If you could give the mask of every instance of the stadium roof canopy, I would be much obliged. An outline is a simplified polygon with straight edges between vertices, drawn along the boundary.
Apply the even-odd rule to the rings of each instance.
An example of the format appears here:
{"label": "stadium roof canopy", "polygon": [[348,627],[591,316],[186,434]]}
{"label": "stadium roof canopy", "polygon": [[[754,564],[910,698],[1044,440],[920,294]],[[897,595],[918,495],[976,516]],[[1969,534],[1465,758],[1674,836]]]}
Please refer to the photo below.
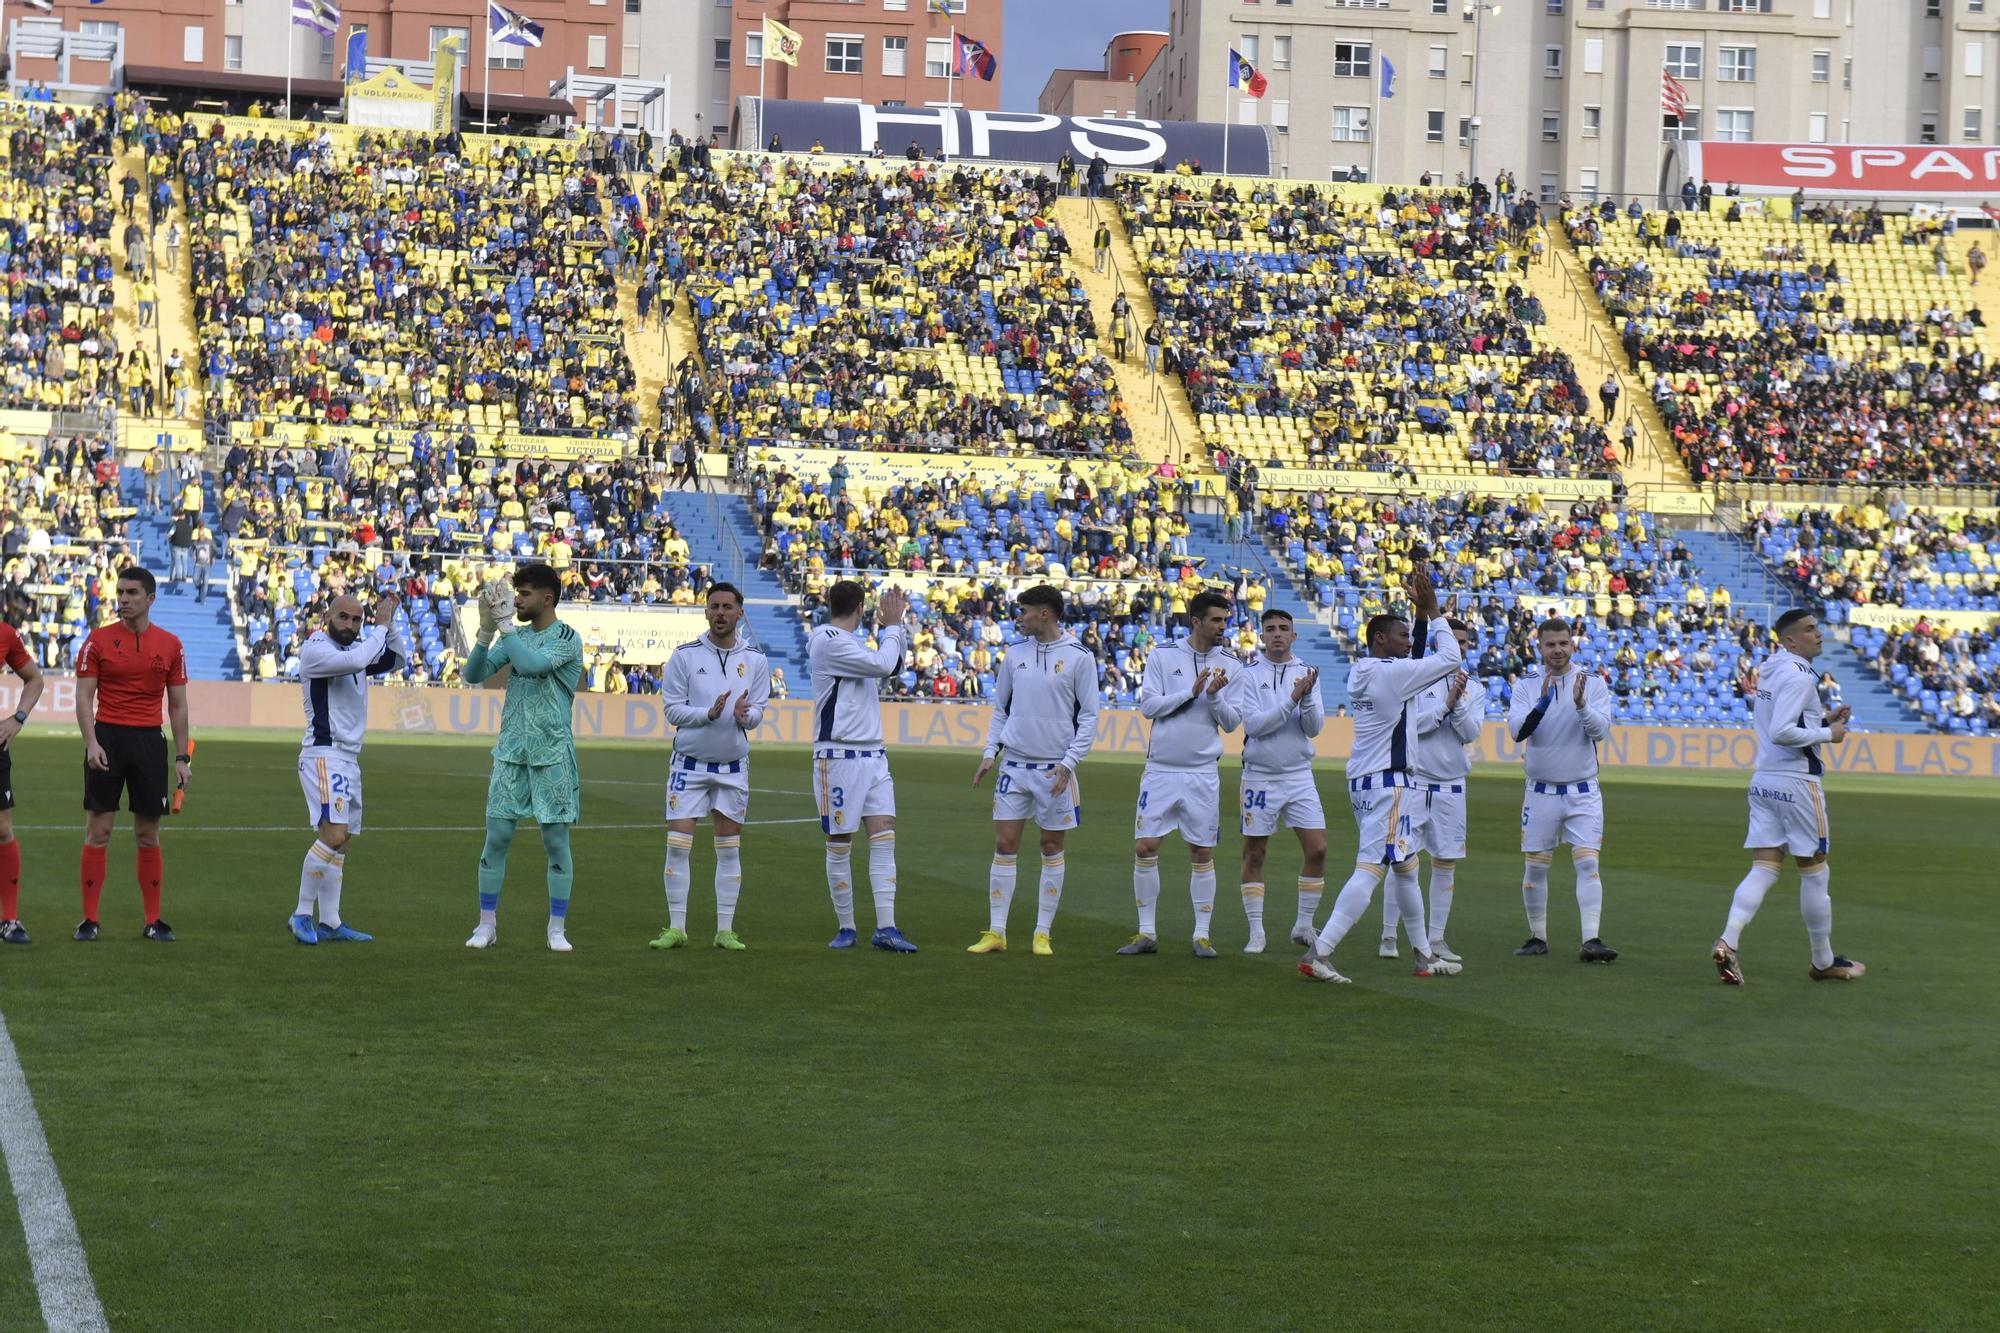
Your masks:
{"label": "stadium roof canopy", "polygon": [[[135,65],[127,64],[123,72],[126,86],[157,87],[209,91],[224,94],[235,93],[282,98],[287,90],[284,77],[229,71],[218,71],[193,67],[182,68]],[[294,78],[290,85],[293,98],[320,101],[339,101],[344,95],[344,85],[338,80]]]}

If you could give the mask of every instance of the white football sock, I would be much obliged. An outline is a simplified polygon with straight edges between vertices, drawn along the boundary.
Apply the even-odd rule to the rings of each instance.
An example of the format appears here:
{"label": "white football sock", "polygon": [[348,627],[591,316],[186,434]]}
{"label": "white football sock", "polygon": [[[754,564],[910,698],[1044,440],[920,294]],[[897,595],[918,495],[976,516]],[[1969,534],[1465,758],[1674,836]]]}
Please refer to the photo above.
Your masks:
{"label": "white football sock", "polygon": [[1741,881],[1735,890],[1726,926],[1720,938],[1732,949],[1740,948],[1740,935],[1757,913],[1769,889],[1777,883],[1780,877],[1780,867],[1764,862],[1753,862],[1753,866]]}
{"label": "white football sock", "polygon": [[316,839],[309,849],[302,864],[296,914],[310,916],[314,914],[325,870],[335,853]]}
{"label": "white football sock", "polygon": [[1193,938],[1208,939],[1210,932],[1217,877],[1214,862],[1191,864],[1190,875],[1190,891],[1194,914],[1194,927]]}
{"label": "white football sock", "polygon": [[670,915],[670,928],[685,931],[690,887],[690,860],[693,838],[692,834],[670,831],[668,835],[663,873],[663,884]]}
{"label": "white football sock", "polygon": [[892,829],[870,834],[869,870],[875,911],[875,922],[877,930],[894,928],[896,888],[895,833]]}
{"label": "white football sock", "polygon": [[718,835],[713,840],[716,860],[714,882],[717,907],[717,932],[733,930],[733,918],[741,888],[741,835]]}
{"label": "white football sock", "polygon": [[1800,872],[1800,903],[1811,945],[1813,967],[1824,969],[1831,966],[1835,955],[1831,945],[1832,908],[1829,891],[1830,868],[1824,863]]}
{"label": "white football sock", "polygon": [[1246,919],[1253,935],[1262,930],[1265,895],[1265,885],[1260,881],[1247,881],[1242,884],[1241,893]]}
{"label": "white football sock", "polygon": [[318,896],[320,923],[330,928],[338,928],[342,923],[340,903],[344,877],[344,851],[331,852],[331,859],[321,872]]}
{"label": "white football sock", "polygon": [[1424,920],[1424,902],[1415,859],[1411,860],[1391,869],[1384,898],[1393,895],[1397,900],[1404,929],[1414,952],[1427,953],[1428,934]]}
{"label": "white football sock", "polygon": [[840,929],[855,930],[854,895],[851,878],[851,842],[828,841],[825,845],[825,869],[830,894]]}
{"label": "white football sock", "polygon": [[1321,957],[1329,956],[1352,927],[1367,912],[1370,901],[1385,872],[1383,867],[1358,865],[1340,890],[1328,922],[1318,935],[1314,950]]}
{"label": "white football sock", "polygon": [[1065,873],[1065,853],[1058,852],[1052,855],[1044,854],[1040,879],[1040,895],[1037,915],[1036,928],[1038,933],[1050,932],[1062,896]]}
{"label": "white football sock", "polygon": [[1401,904],[1394,885],[1393,872],[1385,878],[1385,890],[1382,896],[1382,914],[1380,935],[1383,940],[1393,941],[1397,938],[1399,925],[1402,918]]}
{"label": "white football sock", "polygon": [[1135,857],[1133,876],[1134,893],[1138,917],[1138,933],[1156,937],[1155,912],[1160,889],[1159,863],[1157,856],[1147,857]]}
{"label": "white football sock", "polygon": [[1576,881],[1575,889],[1580,915],[1581,939],[1586,942],[1599,936],[1603,893],[1599,870],[1599,859],[1595,853],[1585,854],[1573,852],[1573,863]]}
{"label": "white football sock", "polygon": [[1434,944],[1443,942],[1454,897],[1456,864],[1442,865],[1432,861],[1429,890],[1429,940]]}
{"label": "white football sock", "polygon": [[995,852],[989,870],[989,929],[995,933],[1005,936],[1009,912],[1017,881],[1017,855]]}
{"label": "white football sock", "polygon": [[1317,911],[1324,892],[1324,878],[1301,876],[1298,881],[1298,904],[1295,929],[1313,929]]}
{"label": "white football sock", "polygon": [[1531,938],[1547,941],[1547,911],[1550,862],[1548,853],[1529,853],[1524,863],[1523,899]]}

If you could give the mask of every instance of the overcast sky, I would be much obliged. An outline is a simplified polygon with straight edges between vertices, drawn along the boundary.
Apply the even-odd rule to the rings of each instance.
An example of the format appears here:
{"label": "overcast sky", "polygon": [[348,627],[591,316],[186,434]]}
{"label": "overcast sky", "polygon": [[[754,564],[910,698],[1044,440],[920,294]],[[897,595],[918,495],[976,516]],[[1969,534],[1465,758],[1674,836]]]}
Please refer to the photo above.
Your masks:
{"label": "overcast sky", "polygon": [[[1031,112],[1050,72],[1057,67],[1101,68],[1103,50],[1112,34],[1128,30],[1166,30],[1169,0],[1006,0],[1006,29],[999,77],[1002,84],[1002,109]],[[968,30],[976,38],[980,5],[977,0],[969,7]]]}

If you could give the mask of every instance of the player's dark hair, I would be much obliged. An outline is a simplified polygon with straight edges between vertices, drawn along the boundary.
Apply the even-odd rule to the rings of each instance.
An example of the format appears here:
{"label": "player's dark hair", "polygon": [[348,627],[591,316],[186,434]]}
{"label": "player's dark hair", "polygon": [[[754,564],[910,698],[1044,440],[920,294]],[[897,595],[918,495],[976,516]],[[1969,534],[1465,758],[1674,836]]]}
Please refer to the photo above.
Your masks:
{"label": "player's dark hair", "polygon": [[1017,598],[1017,604],[1022,607],[1047,607],[1060,621],[1064,608],[1064,600],[1060,591],[1050,585],[1042,584],[1033,586],[1023,591]]}
{"label": "player's dark hair", "polygon": [[1288,623],[1294,621],[1291,613],[1280,608],[1268,608],[1260,618],[1260,625],[1267,625],[1275,619],[1281,619]]}
{"label": "player's dark hair", "polygon": [[744,600],[740,589],[733,584],[725,581],[716,581],[709,584],[704,601],[708,600],[720,595],[734,596],[740,609]]}
{"label": "player's dark hair", "polygon": [[1212,610],[1217,609],[1229,610],[1230,599],[1222,593],[1210,590],[1199,593],[1189,602],[1189,613],[1190,621],[1199,620]]}
{"label": "player's dark hair", "polygon": [[157,580],[151,570],[139,565],[127,565],[118,571],[116,582],[132,582],[140,585],[149,596],[156,594]]}
{"label": "player's dark hair", "polygon": [[1815,616],[1815,612],[1805,608],[1793,608],[1780,615],[1773,625],[1773,633],[1781,637],[1793,626],[1801,621]]}
{"label": "player's dark hair", "polygon": [[836,581],[827,591],[826,604],[830,617],[838,619],[851,615],[860,609],[865,599],[865,588],[858,582],[850,580]]}
{"label": "player's dark hair", "polygon": [[562,588],[561,577],[553,567],[544,563],[530,563],[517,568],[510,579],[516,591],[531,589],[546,591],[560,601]]}
{"label": "player's dark hair", "polygon": [[1468,623],[1456,617],[1447,617],[1447,624],[1456,633],[1474,634],[1474,632]]}
{"label": "player's dark hair", "polygon": [[1536,633],[1537,638],[1546,633],[1554,633],[1573,634],[1575,629],[1567,619],[1560,617],[1552,617],[1537,624]]}
{"label": "player's dark hair", "polygon": [[1385,613],[1371,617],[1365,628],[1365,642],[1367,647],[1371,649],[1379,636],[1386,633],[1393,624],[1405,623],[1405,618],[1397,614]]}

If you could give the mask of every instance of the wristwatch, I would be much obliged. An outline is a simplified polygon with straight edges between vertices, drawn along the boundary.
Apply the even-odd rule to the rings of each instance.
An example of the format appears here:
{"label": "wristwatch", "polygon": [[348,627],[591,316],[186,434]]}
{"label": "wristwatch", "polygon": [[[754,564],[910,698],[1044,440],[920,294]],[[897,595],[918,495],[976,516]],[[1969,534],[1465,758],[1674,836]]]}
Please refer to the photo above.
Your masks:
{"label": "wristwatch", "polygon": [[13,714],[13,719],[19,724],[24,725],[29,719],[30,715],[28,711],[24,709],[18,710]]}
{"label": "wristwatch", "polygon": [[189,753],[183,753],[177,756],[176,762],[191,766],[192,762],[192,755]]}

